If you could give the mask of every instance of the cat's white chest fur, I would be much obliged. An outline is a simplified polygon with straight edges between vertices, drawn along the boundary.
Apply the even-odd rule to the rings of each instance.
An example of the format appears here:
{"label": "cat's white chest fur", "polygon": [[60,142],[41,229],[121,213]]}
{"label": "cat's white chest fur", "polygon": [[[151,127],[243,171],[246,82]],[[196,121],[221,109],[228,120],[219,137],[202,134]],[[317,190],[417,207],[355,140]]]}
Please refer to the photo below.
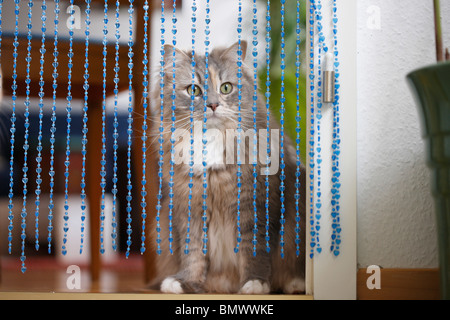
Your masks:
{"label": "cat's white chest fur", "polygon": [[190,167],[191,161],[193,161],[192,167],[195,175],[199,175],[203,174],[204,169],[217,169],[225,167],[225,153],[224,138],[222,132],[217,129],[208,129],[204,134],[202,128],[201,123],[195,123],[192,136],[191,135],[190,130],[183,130],[175,133],[175,139],[179,141],[175,147],[174,162],[177,164],[183,164]]}

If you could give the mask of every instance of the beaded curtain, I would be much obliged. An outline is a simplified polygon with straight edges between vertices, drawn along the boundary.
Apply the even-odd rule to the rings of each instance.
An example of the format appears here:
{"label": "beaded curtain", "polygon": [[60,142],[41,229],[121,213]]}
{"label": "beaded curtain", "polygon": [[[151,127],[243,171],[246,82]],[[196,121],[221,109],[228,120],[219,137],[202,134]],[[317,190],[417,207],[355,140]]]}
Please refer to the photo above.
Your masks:
{"label": "beaded curtain", "polygon": [[[26,228],[33,216],[35,226],[34,245],[36,250],[40,250],[39,227],[41,215],[46,213],[48,220],[47,251],[51,254],[55,228],[55,185],[57,179],[63,179],[64,193],[62,236],[62,255],[67,254],[67,239],[70,228],[69,190],[71,154],[73,91],[72,84],[74,68],[84,68],[84,94],[82,116],[81,160],[82,164],[80,189],[81,235],[79,245],[80,255],[85,248],[87,204],[86,179],[88,132],[88,115],[90,88],[90,57],[92,0],[85,0],[84,51],[74,51],[75,19],[69,19],[68,75],[59,74],[61,23],[61,11],[67,9],[72,16],[76,8],[74,0],[70,0],[65,8],[61,0],[42,0],[38,9],[33,0],[14,0],[13,56],[1,56],[3,0],[0,0],[0,55],[2,62],[13,64],[10,130],[8,217],[8,250],[10,255],[15,241],[20,241],[21,272],[26,272]],[[300,0],[296,1],[296,17],[295,26],[296,52],[286,52],[286,0],[278,0],[281,6],[280,53],[280,63],[276,71],[281,73],[280,124],[280,184],[281,215],[280,246],[284,248],[285,206],[295,206],[297,211],[296,224],[296,237],[297,255],[308,254],[300,252],[300,232],[309,232],[310,237],[309,257],[322,252],[321,230],[322,212],[322,164],[322,139],[332,139],[332,154],[331,211],[328,215],[332,221],[332,229],[330,251],[337,257],[340,253],[341,238],[340,211],[340,189],[339,68],[337,0],[310,0],[306,2],[309,33],[301,29]],[[143,21],[136,21],[136,4],[134,0],[112,2],[105,0],[103,7],[103,59],[102,116],[99,120],[102,129],[101,144],[101,177],[100,252],[104,254],[106,241],[111,241],[113,249],[117,250],[118,226],[116,207],[118,188],[126,188],[126,256],[130,256],[131,248],[133,197],[140,196],[140,213],[142,221],[140,253],[145,253],[146,232],[145,227],[150,209],[147,205],[147,151],[150,121],[149,80],[149,28],[151,8],[148,0],[140,2],[144,13]],[[271,63],[273,21],[270,10],[274,0],[247,0],[252,5],[251,34],[243,34],[243,0],[238,0],[235,10],[238,24],[236,29],[239,102],[238,127],[238,150],[240,145],[242,126],[242,40],[251,39],[251,66],[254,70],[253,117],[254,138],[257,139],[256,117],[258,93],[259,70],[264,69],[266,85],[264,95],[267,118],[267,142],[270,146],[271,92],[271,73],[274,67]],[[178,45],[178,0],[161,0],[160,59],[160,74],[163,78],[165,70],[173,71],[172,111],[170,119],[164,119],[164,107],[161,101],[159,119],[160,134],[157,140],[159,153],[158,172],[154,182],[158,185],[156,211],[157,253],[161,254],[161,229],[160,220],[163,183],[162,174],[164,166],[169,166],[169,249],[172,253],[172,213],[176,197],[173,188],[175,178],[173,157],[170,163],[164,163],[164,121],[170,121],[172,134],[176,130],[175,77],[176,64],[175,49],[172,53],[171,69],[165,68],[165,44]],[[284,195],[285,185],[284,145],[287,95],[296,96],[295,138],[296,146],[296,189],[295,204],[285,203]],[[203,43],[205,50],[206,76],[208,80],[208,59],[211,48],[211,11],[210,0],[193,0],[191,9],[192,91],[195,84],[195,57],[199,43]],[[308,130],[309,136],[306,147],[309,186],[300,186],[301,146],[301,115],[300,94],[302,90],[300,79],[302,71],[301,45],[302,31],[309,44],[307,68],[309,85],[307,105],[309,109]],[[126,181],[118,181],[118,145],[119,133],[118,110],[119,80],[128,82],[128,100],[126,133],[127,151]],[[55,161],[57,114],[57,89],[61,77],[67,77],[66,111],[64,128],[65,136],[65,161],[61,172],[57,172]],[[253,248],[256,255],[256,232],[266,232],[266,247],[270,250],[268,229],[257,230],[257,177],[256,160],[253,164],[253,181],[241,181],[241,163],[238,151],[236,185],[237,197],[236,254],[241,242],[240,210],[239,201],[243,183],[250,183],[253,189],[254,227]],[[144,120],[141,128],[136,128],[133,122],[134,112],[133,99],[135,41],[143,41],[143,87],[141,112]],[[40,71],[36,158],[29,158],[30,140],[30,114],[31,110],[30,77],[31,63],[39,63]],[[207,200],[206,127],[207,93],[204,99],[203,148],[203,253],[208,251]],[[137,130],[142,140],[141,180],[137,185],[132,176],[132,146]],[[23,145],[18,145],[17,108],[19,86],[25,86]],[[295,58],[296,92],[285,91],[286,56],[293,54]],[[333,115],[333,137],[321,137],[322,115],[327,104],[331,105]],[[332,48],[326,45],[322,13],[324,2],[332,11]],[[128,55],[128,79],[119,79],[119,50],[123,43],[120,39],[126,38]],[[301,192],[307,192],[309,223],[308,230],[300,230],[299,200]],[[26,56],[19,56],[19,15],[22,10],[27,12],[26,31]],[[113,131],[107,132],[106,113],[107,90],[109,86],[114,87]],[[52,51],[52,92],[45,92],[44,69],[46,51]],[[36,37],[36,28],[40,30],[41,58],[36,62],[31,59],[32,39]],[[42,196],[41,192],[44,173],[50,177],[48,208],[41,207]],[[266,214],[266,226],[270,224],[269,201],[271,190],[268,173],[265,178]],[[126,7],[128,14],[128,34],[121,34],[120,9]],[[18,63],[26,63],[26,83],[17,83],[17,67]],[[205,30],[198,30],[199,1],[204,1]],[[324,83],[330,72],[333,100],[324,99]],[[35,189],[30,191],[29,163],[35,161]],[[20,204],[13,188],[19,175],[23,188]],[[23,162],[19,171],[15,165],[17,148],[23,148]],[[105,215],[111,215],[112,231],[110,237],[105,235]],[[20,240],[13,239],[14,219],[20,219]],[[258,33],[265,33],[265,52],[258,52]],[[194,103],[192,99],[191,110],[191,164],[194,156],[193,143],[193,114]],[[265,21],[258,21],[258,2],[263,3],[266,10]],[[31,213],[27,208],[28,197],[32,191],[35,195],[35,209]],[[143,25],[144,35],[143,39],[135,39],[135,28],[137,24]],[[110,26],[114,28],[114,51],[108,50]],[[193,185],[193,169],[191,165],[187,184],[191,196]],[[50,1],[54,6],[54,21],[48,21],[48,5]],[[113,70],[108,70],[106,62],[108,55],[114,56],[115,64]],[[112,212],[106,210],[106,193],[112,194]],[[74,55],[84,55],[84,65],[74,65]],[[107,158],[107,140],[113,143],[113,158]],[[112,188],[108,191],[107,169],[112,170]],[[49,143],[43,141],[45,129],[51,133]],[[44,144],[49,146],[49,158],[43,158]],[[22,207],[20,216],[14,216],[14,206]],[[43,161],[49,162],[49,172],[43,172]],[[114,73],[114,81],[108,84],[107,73]],[[50,118],[51,127],[44,127],[45,116]],[[160,93],[163,99],[165,83],[161,80]],[[166,19],[173,23],[171,29],[166,31]],[[36,25],[33,15],[40,15],[40,24]],[[260,56],[265,56],[266,66],[258,62]],[[51,105],[44,104],[44,97],[51,97]],[[172,136],[170,140],[173,155],[175,141]],[[185,254],[189,254],[189,241],[186,241]],[[50,40],[47,32],[51,28],[53,36]],[[189,202],[187,216],[191,216],[191,206]],[[270,158],[270,149],[267,155],[267,164]],[[134,195],[132,189],[141,191]]]}

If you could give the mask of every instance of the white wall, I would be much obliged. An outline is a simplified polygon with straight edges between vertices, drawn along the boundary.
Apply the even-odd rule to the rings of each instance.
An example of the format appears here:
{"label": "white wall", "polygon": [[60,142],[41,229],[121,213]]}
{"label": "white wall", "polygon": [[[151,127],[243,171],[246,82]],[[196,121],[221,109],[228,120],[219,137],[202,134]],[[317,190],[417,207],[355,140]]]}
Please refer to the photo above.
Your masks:
{"label": "white wall", "polygon": [[[434,217],[433,201],[430,192],[430,175],[425,163],[424,143],[422,141],[418,115],[414,101],[405,79],[407,73],[419,67],[434,63],[435,59],[432,1],[414,0],[358,0],[358,167],[358,261],[360,268],[374,264],[389,268],[425,268],[438,266],[436,231]],[[450,1],[443,0],[441,3],[446,46],[450,48]],[[377,20],[377,10],[379,14],[379,25]]]}

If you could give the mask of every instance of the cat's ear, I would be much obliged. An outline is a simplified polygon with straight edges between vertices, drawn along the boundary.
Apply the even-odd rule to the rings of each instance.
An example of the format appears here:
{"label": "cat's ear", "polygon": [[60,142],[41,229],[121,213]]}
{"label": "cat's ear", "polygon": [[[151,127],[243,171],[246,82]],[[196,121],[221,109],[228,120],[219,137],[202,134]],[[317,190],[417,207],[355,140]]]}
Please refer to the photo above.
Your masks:
{"label": "cat's ear", "polygon": [[170,64],[171,65],[172,65],[173,59],[173,53],[175,49],[175,59],[176,61],[180,61],[185,60],[190,61],[191,59],[187,54],[187,53],[171,45],[164,45],[164,60],[166,65]]}
{"label": "cat's ear", "polygon": [[[222,59],[226,59],[234,61],[237,61],[238,59],[239,42],[237,42],[231,46],[224,51],[220,56]],[[243,40],[240,44],[241,49],[242,53],[241,55],[241,59],[243,62],[246,58],[247,50],[247,41]]]}

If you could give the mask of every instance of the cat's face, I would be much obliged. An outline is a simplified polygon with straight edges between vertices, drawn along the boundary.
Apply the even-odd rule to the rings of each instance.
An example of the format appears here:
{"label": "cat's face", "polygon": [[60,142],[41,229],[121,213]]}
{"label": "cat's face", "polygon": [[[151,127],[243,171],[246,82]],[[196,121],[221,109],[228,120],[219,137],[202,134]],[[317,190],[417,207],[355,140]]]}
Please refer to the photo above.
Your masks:
{"label": "cat's face", "polygon": [[[241,110],[241,124],[242,128],[250,127],[254,92],[253,75],[243,61],[241,71],[242,87],[239,91],[238,64],[238,43],[226,49],[214,49],[208,56],[208,72],[206,76],[206,62],[205,56],[195,55],[195,67],[192,66],[192,53],[181,51],[170,46],[165,47],[164,107],[165,119],[169,122],[172,117],[173,105],[175,105],[176,127],[187,129],[190,124],[191,111],[193,111],[193,120],[203,122],[206,108],[207,127],[223,130],[237,128],[239,119],[239,105]],[[242,40],[241,47],[242,53],[241,57],[244,62],[247,47],[247,43]],[[173,68],[174,54],[175,52],[175,68]],[[175,72],[175,84],[172,81]],[[172,95],[175,86],[175,96]]]}

